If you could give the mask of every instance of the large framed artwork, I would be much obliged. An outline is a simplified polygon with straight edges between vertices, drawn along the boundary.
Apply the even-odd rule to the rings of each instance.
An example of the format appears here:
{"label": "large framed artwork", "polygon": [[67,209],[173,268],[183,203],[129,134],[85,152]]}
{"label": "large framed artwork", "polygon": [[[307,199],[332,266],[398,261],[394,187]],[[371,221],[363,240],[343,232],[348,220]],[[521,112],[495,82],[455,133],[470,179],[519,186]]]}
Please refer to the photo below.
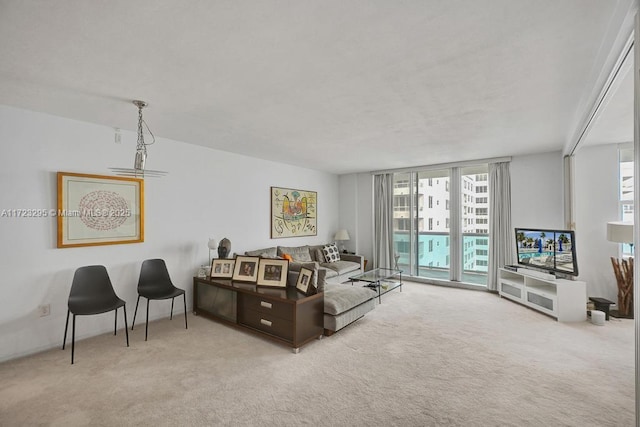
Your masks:
{"label": "large framed artwork", "polygon": [[305,236],[313,236],[317,235],[317,192],[276,187],[271,187],[271,238],[281,238]]}
{"label": "large framed artwork", "polygon": [[62,248],[144,242],[144,180],[136,178],[57,172],[57,247]]}

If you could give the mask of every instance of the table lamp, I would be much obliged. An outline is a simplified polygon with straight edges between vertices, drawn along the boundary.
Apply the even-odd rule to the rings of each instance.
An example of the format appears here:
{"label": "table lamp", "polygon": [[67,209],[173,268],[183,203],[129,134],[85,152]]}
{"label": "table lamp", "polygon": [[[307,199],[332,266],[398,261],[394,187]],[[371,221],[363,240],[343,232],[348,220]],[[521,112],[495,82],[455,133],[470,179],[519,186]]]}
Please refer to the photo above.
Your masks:
{"label": "table lamp", "polygon": [[216,250],[217,248],[217,243],[215,239],[213,238],[209,238],[208,242],[209,254],[209,262],[213,261],[212,260],[212,253],[211,255],[212,250]]}
{"label": "table lamp", "polygon": [[[339,242],[349,241],[350,237],[348,231],[345,229],[340,229],[335,233],[334,238],[335,241],[341,241]],[[341,249],[344,253],[346,250],[343,243],[341,246]]]}

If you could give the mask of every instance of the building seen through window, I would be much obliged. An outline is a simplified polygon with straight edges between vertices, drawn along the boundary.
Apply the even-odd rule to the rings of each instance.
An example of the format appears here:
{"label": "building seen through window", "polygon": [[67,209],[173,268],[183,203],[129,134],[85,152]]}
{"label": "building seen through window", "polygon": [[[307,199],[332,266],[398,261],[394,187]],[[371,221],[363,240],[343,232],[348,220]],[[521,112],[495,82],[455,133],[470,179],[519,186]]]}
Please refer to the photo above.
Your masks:
{"label": "building seen through window", "polygon": [[[394,242],[397,253],[400,257],[399,266],[408,274],[420,277],[449,280],[451,270],[450,259],[460,259],[461,281],[486,285],[486,275],[488,268],[488,226],[489,220],[488,164],[469,167],[399,173],[394,176]],[[456,219],[460,224],[456,235],[452,235],[451,219]],[[460,257],[452,257],[452,248],[450,239],[455,239],[455,248],[460,250]],[[453,187],[452,182],[460,182]]]}

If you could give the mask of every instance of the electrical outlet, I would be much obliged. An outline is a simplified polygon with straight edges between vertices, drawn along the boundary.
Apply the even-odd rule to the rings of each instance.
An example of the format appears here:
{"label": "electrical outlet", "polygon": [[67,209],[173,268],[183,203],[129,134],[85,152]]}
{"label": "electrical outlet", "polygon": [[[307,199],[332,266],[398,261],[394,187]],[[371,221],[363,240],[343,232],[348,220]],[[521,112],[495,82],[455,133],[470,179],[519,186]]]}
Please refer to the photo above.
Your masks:
{"label": "electrical outlet", "polygon": [[38,312],[40,317],[49,316],[50,314],[50,304],[44,304],[46,305],[42,305],[38,306]]}

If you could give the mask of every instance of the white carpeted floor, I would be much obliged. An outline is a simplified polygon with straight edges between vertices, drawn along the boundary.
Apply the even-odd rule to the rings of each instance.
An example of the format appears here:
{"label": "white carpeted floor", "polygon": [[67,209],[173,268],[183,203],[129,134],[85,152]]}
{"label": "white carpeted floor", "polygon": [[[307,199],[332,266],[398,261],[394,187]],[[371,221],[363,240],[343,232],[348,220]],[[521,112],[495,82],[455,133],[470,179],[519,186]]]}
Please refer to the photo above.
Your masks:
{"label": "white carpeted floor", "polygon": [[489,293],[406,283],[402,292],[394,291],[382,297],[382,304],[355,323],[332,336],[311,342],[296,355],[289,348],[251,334],[190,314],[188,331],[181,315],[151,323],[149,341],[145,343],[143,322],[130,334],[131,348],[126,348],[122,331],[77,342],[75,366],[70,364],[70,346],[64,351],[57,349],[0,364],[0,425],[109,426],[134,425],[172,426],[249,425],[297,426],[302,425],[382,426],[634,426],[634,320],[610,320],[604,327],[587,323],[562,323]]}

